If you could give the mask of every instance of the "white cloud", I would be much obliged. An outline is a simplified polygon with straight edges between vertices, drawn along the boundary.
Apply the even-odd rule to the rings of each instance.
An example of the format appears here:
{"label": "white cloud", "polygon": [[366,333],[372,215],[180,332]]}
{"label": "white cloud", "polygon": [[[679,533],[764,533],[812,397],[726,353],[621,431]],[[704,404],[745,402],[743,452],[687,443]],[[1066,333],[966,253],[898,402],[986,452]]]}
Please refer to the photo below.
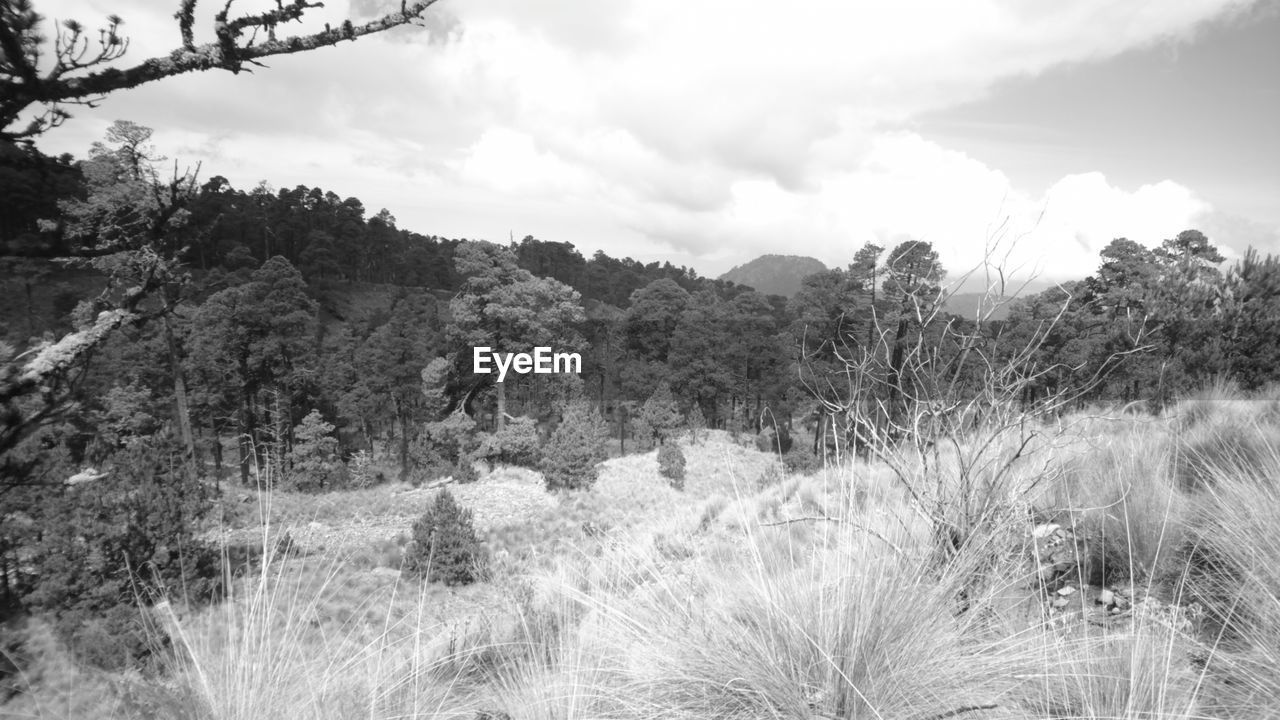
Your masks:
{"label": "white cloud", "polygon": [[[1243,0],[1041,3],[1028,0],[909,0],[871,5],[840,0],[801,0],[787,4],[742,0],[453,0],[430,11],[446,14],[414,43],[407,32],[278,60],[250,77],[215,72],[178,78],[109,98],[100,111],[78,111],[68,130],[49,135],[51,150],[81,153],[111,118],[124,117],[165,130],[197,159],[204,153],[207,174],[225,174],[242,187],[265,178],[277,185],[306,183],[361,197],[370,208],[389,206],[404,227],[469,237],[510,229],[620,254],[681,253],[716,272],[763,251],[813,254],[832,264],[844,263],[861,242],[908,236],[932,240],[953,269],[974,261],[992,222],[1009,213],[1024,230],[1048,207],[1026,244],[1042,256],[1046,273],[1064,277],[1091,271],[1099,248],[1116,235],[1152,242],[1175,233],[1209,208],[1190,189],[1159,177],[1134,191],[1113,187],[1097,173],[1066,177],[1041,198],[1013,186],[999,170],[909,132],[911,117],[978,97],[1000,79],[1037,73],[1061,64],[1094,61],[1195,30],[1199,24],[1251,4]],[[130,59],[167,52],[178,39],[170,14],[135,0],[120,10],[136,35]],[[66,16],[93,18],[106,12],[87,0],[66,3]],[[349,7],[332,2],[314,22],[342,18]],[[367,15],[378,2],[359,1],[358,10]]]}

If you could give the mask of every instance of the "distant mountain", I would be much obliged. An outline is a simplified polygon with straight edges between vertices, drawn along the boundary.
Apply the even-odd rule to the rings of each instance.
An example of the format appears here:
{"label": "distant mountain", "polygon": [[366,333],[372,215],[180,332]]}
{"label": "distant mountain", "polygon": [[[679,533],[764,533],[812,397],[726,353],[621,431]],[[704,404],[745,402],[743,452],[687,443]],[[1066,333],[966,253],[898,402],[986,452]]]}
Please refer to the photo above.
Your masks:
{"label": "distant mountain", "polygon": [[[990,311],[990,320],[1002,320],[1008,317],[1009,312],[1008,301],[1012,298],[1002,298],[981,293],[956,293],[947,298],[944,306],[946,311],[968,319],[976,318],[980,306],[984,312]],[[1004,303],[996,307],[996,303]]]}
{"label": "distant mountain", "polygon": [[[1012,296],[1001,296],[985,292],[956,292],[946,299],[945,311],[970,319],[975,318],[980,308],[986,313],[990,311],[989,320],[1002,320],[1008,318]],[[1055,285],[1047,281],[1033,280],[1024,284],[1011,284],[1008,289],[1019,297],[1031,297]]]}
{"label": "distant mountain", "polygon": [[820,261],[812,257],[768,254],[757,258],[745,264],[737,266],[720,276],[719,280],[725,280],[748,286],[764,294],[773,294],[791,297],[800,289],[803,278],[812,274],[826,271],[827,267]]}

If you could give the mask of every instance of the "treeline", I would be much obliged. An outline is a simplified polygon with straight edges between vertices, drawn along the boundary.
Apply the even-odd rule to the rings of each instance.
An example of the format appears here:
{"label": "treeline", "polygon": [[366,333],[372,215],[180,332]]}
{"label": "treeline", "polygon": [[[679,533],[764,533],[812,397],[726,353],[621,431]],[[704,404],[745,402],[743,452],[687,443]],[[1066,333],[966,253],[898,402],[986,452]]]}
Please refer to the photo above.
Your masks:
{"label": "treeline", "polygon": [[[159,287],[140,307],[156,316],[110,338],[77,385],[70,454],[80,463],[107,416],[125,415],[111,401],[167,423],[192,455],[221,469],[234,465],[245,482],[266,457],[283,464],[293,450],[295,429],[313,409],[334,426],[345,455],[361,450],[391,458],[402,478],[423,469],[414,452],[424,425],[459,410],[488,432],[523,414],[543,423],[554,416],[560,384],[541,376],[512,377],[502,384],[471,372],[470,347],[483,344],[511,353],[546,344],[584,356],[581,388],[625,442],[630,417],[663,385],[712,426],[752,431],[804,422],[818,435],[899,426],[921,399],[938,400],[944,378],[951,399],[968,398],[991,380],[992,365],[1017,365],[1015,381],[1022,404],[1069,392],[1073,407],[1104,399],[1163,404],[1185,390],[1218,378],[1255,388],[1276,378],[1277,259],[1251,253],[1230,269],[1205,235],[1187,230],[1152,250],[1122,237],[1105,248],[1094,276],[1011,302],[1007,318],[957,317],[943,311],[945,270],[928,242],[909,241],[888,249],[868,243],[847,266],[810,276],[791,300],[699,277],[689,269],[597,254],[587,260],[571,244],[527,238],[508,245],[445,239],[400,229],[386,210],[367,218],[363,203],[314,188],[236,190],[223,178],[163,177],[146,128],[119,122],[85,161],[46,158],[33,149],[6,161],[5,188],[39,186],[47,193],[7,206],[1,228],[17,273],[41,256],[72,257],[107,278],[104,294],[57,319],[63,329],[84,326],[137,267],[101,259],[148,252],[162,260]],[[423,370],[438,361],[439,408],[424,400]],[[34,340],[12,316],[6,334],[18,349]],[[237,457],[225,462],[222,450],[236,437]]]}

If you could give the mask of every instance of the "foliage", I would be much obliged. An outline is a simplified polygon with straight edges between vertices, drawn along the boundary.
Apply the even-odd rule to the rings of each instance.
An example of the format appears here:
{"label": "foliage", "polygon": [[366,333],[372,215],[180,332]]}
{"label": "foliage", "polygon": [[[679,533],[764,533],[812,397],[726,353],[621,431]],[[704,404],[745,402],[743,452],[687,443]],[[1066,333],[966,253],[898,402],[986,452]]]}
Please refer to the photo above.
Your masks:
{"label": "foliage", "polygon": [[332,436],[334,425],[325,421],[318,410],[313,409],[294,429],[294,443],[289,453],[289,472],[285,485],[291,489],[305,491],[316,491],[332,487],[339,476],[338,441]]}
{"label": "foliage", "polygon": [[[414,461],[420,467],[442,474],[469,467],[477,442],[475,428],[476,422],[462,412],[454,412],[441,420],[425,423],[414,446]],[[476,479],[468,476],[466,481]],[[474,475],[473,471],[468,475]]]}
{"label": "foliage", "polygon": [[366,488],[386,479],[375,467],[372,455],[367,450],[360,450],[352,454],[347,464],[347,470],[351,486],[358,489]]}
{"label": "foliage", "polygon": [[570,403],[565,409],[562,420],[553,432],[546,446],[539,468],[544,473],[547,490],[570,490],[589,489],[598,476],[598,465],[606,456],[604,443],[608,430],[598,413],[582,399]]}
{"label": "foliage", "polygon": [[697,445],[707,427],[706,420],[699,403],[693,403],[691,408],[686,417],[686,426],[689,432],[691,442]]}
{"label": "foliage", "polygon": [[486,558],[484,551],[476,535],[471,510],[459,506],[452,494],[446,488],[439,491],[431,507],[414,525],[412,531],[413,543],[406,555],[405,570],[412,574],[425,577],[432,582],[439,581],[451,586],[470,584],[480,579]]}
{"label": "foliage", "polygon": [[[182,39],[182,47],[126,68],[108,67],[127,53],[130,42],[120,29],[125,20],[112,13],[95,33],[76,20],[63,18],[51,44],[43,25],[45,18],[36,12],[29,0],[18,0],[0,5],[0,35],[7,50],[0,66],[0,141],[7,143],[30,139],[62,124],[70,116],[63,104],[95,105],[107,94],[189,72],[221,68],[237,73],[248,65],[264,66],[260,58],[312,50],[408,24],[420,17],[435,0],[424,0],[400,5],[400,11],[357,25],[346,19],[335,32],[326,25],[324,31],[276,40],[276,28],[301,19],[315,4],[304,2],[278,3],[275,9],[228,18],[229,6],[213,17],[214,42],[198,46],[194,42],[196,0],[184,0],[175,16]],[[91,49],[90,38],[96,36],[98,47]],[[32,114],[23,128],[17,123]]]}
{"label": "foliage", "polygon": [[692,299],[686,290],[670,279],[659,279],[632,293],[628,309],[623,324],[628,349],[641,359],[666,361],[671,341],[682,314],[689,305]]}
{"label": "foliage", "polygon": [[197,602],[212,600],[220,590],[221,570],[216,551],[197,539],[198,523],[209,507],[203,484],[186,477],[175,460],[177,449],[164,441],[136,444],[117,453],[102,468],[104,475],[60,489],[46,497],[35,519],[43,529],[40,540],[31,547],[30,566],[34,572],[23,601],[29,609],[52,614],[62,635],[83,658],[119,670],[149,652],[137,607],[167,594]]}
{"label": "foliage", "polygon": [[658,448],[657,459],[660,474],[667,479],[672,487],[678,490],[684,490],[685,478],[686,458],[678,443],[665,443]]}
{"label": "foliage", "polygon": [[683,421],[669,384],[662,381],[641,408],[635,422],[635,436],[649,444],[665,444],[666,440],[672,437]]}
{"label": "foliage", "polygon": [[539,459],[541,441],[535,419],[522,416],[512,419],[502,428],[492,433],[482,434],[472,456],[492,463],[497,462],[528,467],[536,466]]}
{"label": "foliage", "polygon": [[[584,318],[580,294],[568,286],[548,278],[538,278],[519,266],[512,250],[488,242],[478,241],[463,244],[458,250],[455,259],[459,274],[466,278],[461,291],[450,303],[451,322],[447,331],[450,345],[467,348],[490,347],[492,352],[507,354],[530,353],[538,346],[553,348],[555,352],[569,352],[581,347],[583,340],[576,327]],[[473,379],[473,390],[492,385],[496,396],[495,422],[499,430],[506,423],[506,387],[519,381],[519,375],[510,372],[500,383],[497,373],[488,373]]]}
{"label": "foliage", "polygon": [[794,445],[791,449],[782,455],[782,463],[788,473],[794,475],[811,475],[823,469],[822,459],[806,449],[798,445]]}

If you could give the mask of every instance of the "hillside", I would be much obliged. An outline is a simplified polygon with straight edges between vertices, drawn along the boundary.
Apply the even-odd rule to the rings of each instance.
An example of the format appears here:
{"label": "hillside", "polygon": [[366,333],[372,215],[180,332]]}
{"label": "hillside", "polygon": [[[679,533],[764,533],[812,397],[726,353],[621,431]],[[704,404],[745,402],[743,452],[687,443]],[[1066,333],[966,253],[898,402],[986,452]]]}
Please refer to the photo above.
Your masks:
{"label": "hillside", "polygon": [[804,256],[778,255],[769,254],[761,256],[745,264],[737,266],[717,278],[749,286],[762,293],[791,297],[800,289],[802,281],[806,276],[827,270],[826,266],[815,258]]}

